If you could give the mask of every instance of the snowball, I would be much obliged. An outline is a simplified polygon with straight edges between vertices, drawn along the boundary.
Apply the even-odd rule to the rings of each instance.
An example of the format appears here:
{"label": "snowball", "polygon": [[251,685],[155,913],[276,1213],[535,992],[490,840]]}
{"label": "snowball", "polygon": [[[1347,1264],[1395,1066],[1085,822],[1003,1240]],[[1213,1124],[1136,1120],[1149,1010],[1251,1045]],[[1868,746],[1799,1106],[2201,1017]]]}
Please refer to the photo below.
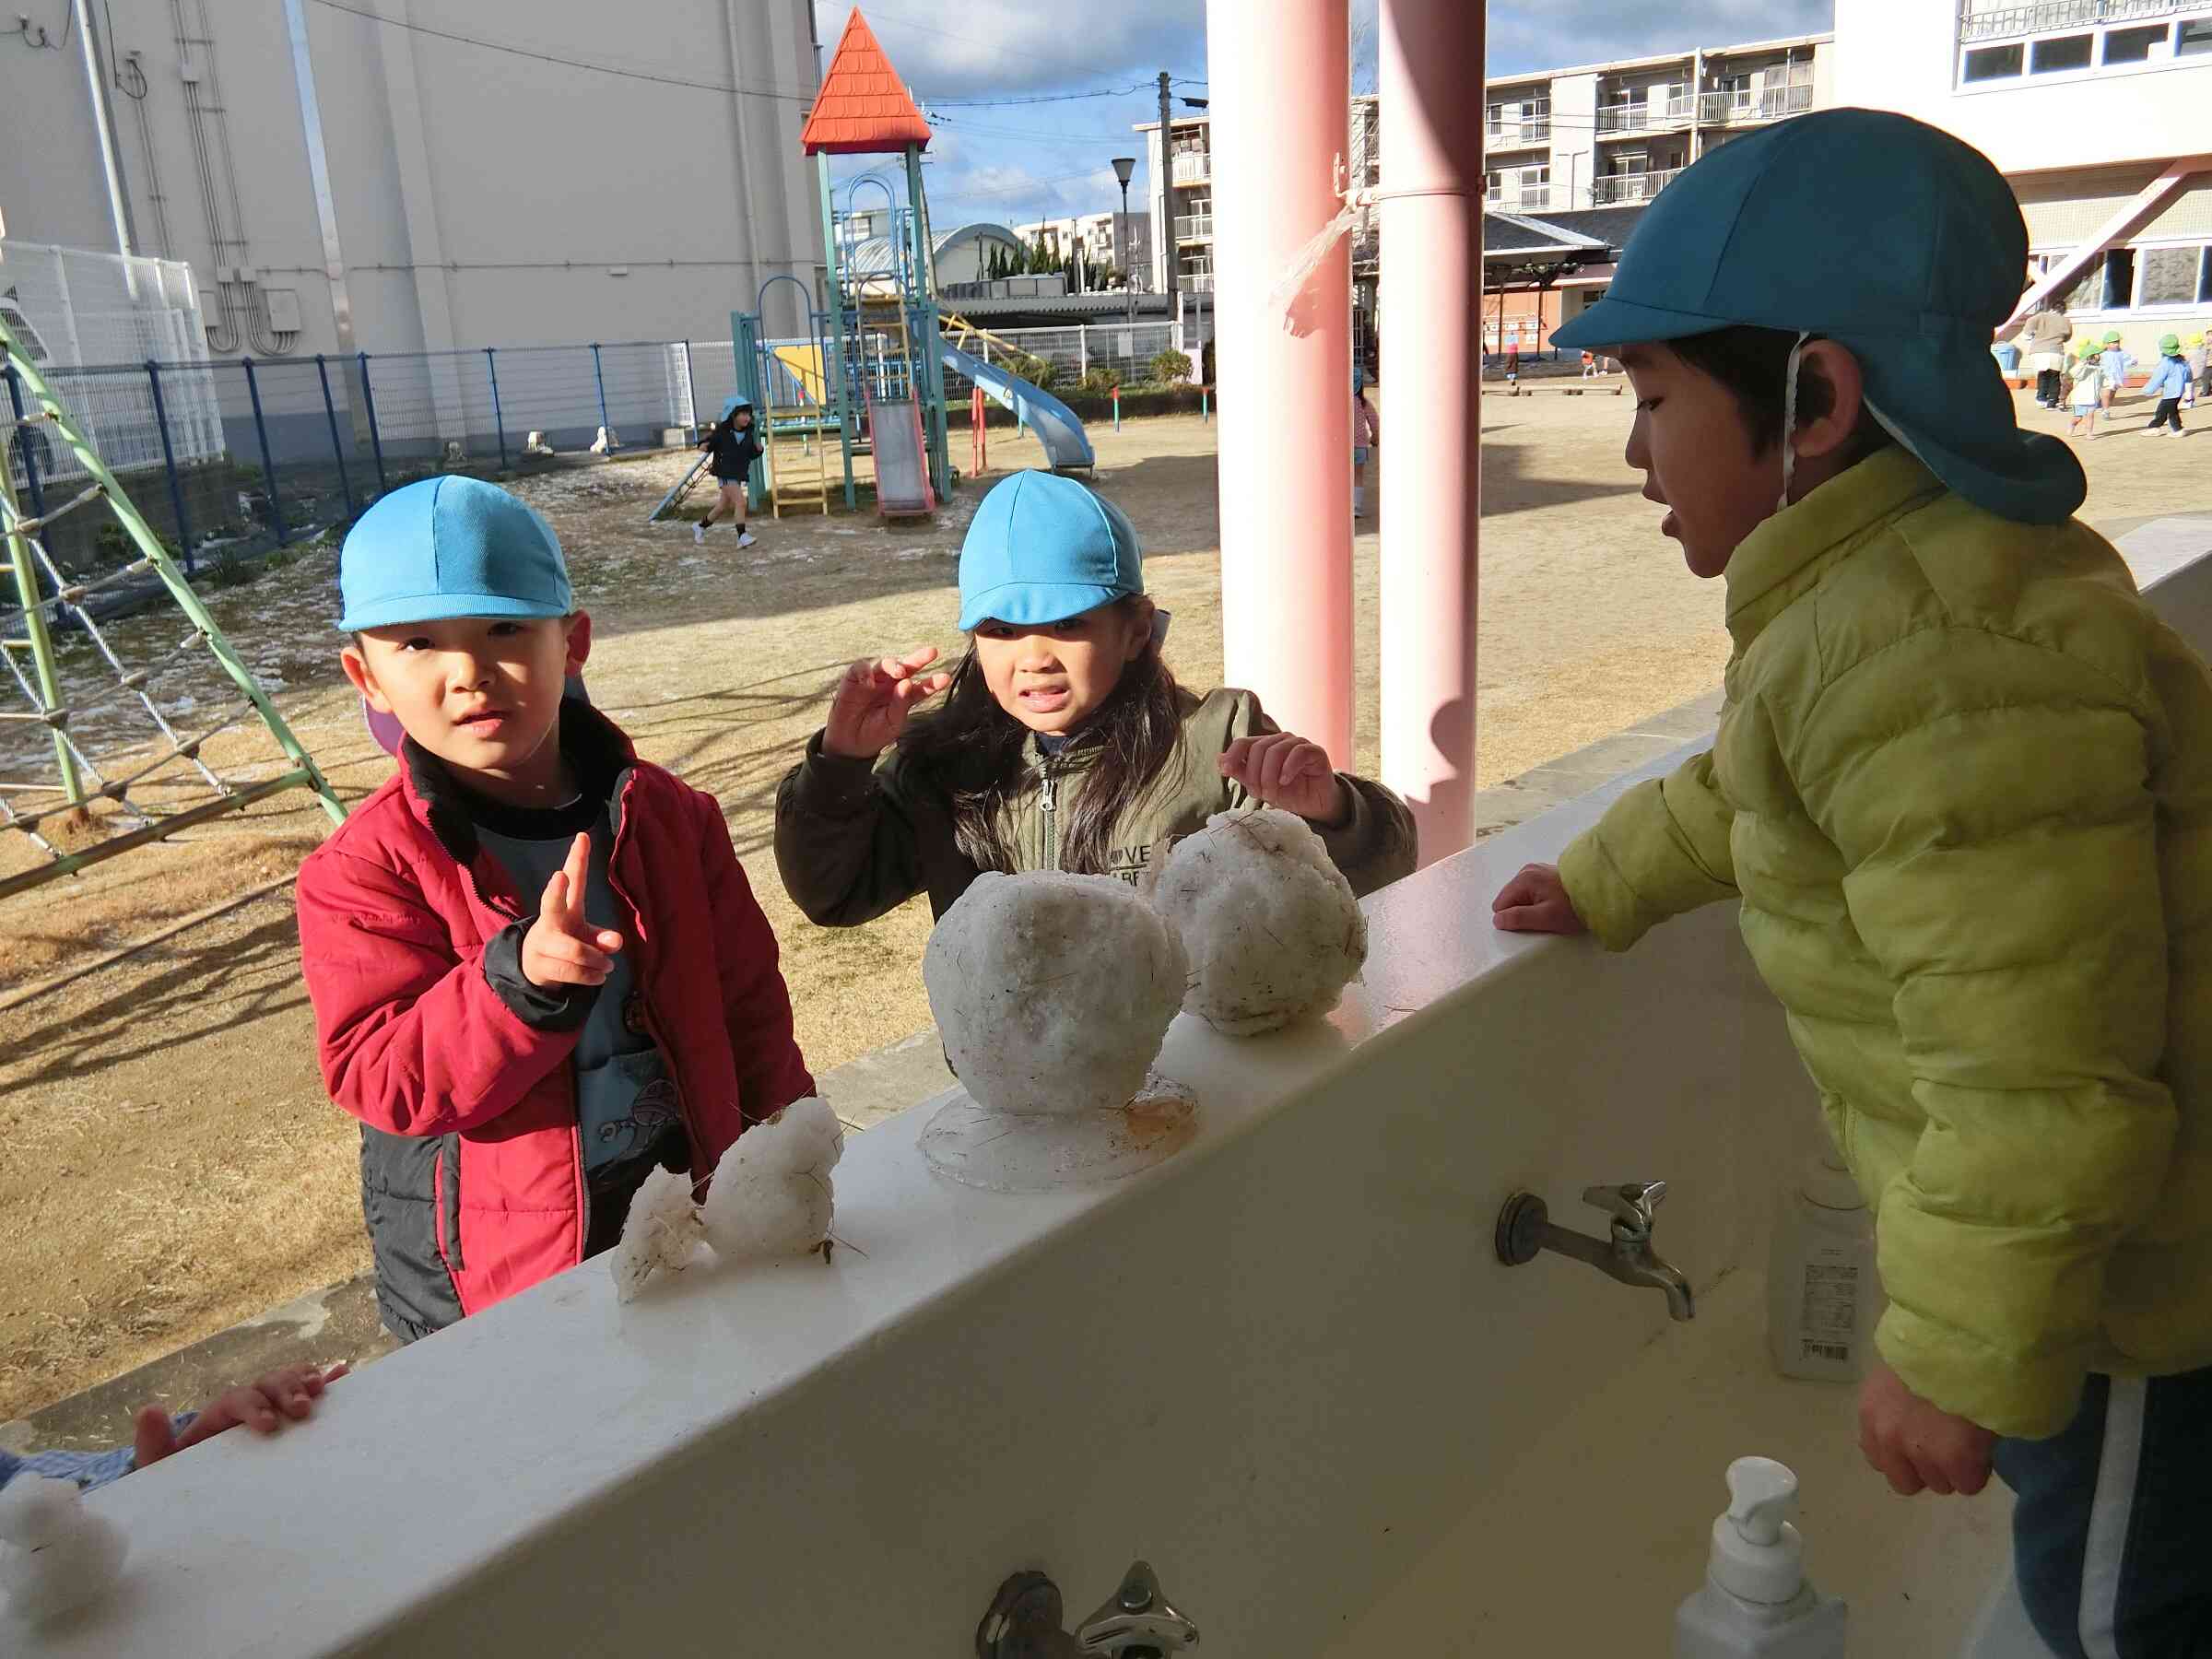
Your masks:
{"label": "snowball", "polygon": [[114,1523],[84,1508],[77,1488],[70,1481],[22,1476],[0,1492],[0,1586],[11,1617],[30,1623],[41,1622],[89,1602],[104,1593],[119,1576],[128,1542]]}
{"label": "snowball", "polygon": [[1259,808],[1212,816],[1204,830],[1174,842],[1151,888],[1152,901],[1177,932],[1193,970],[1182,1007],[1232,1036],[1258,1034],[1333,1007],[1367,957],[1367,924],[1347,879],[1335,866],[1320,836],[1301,818],[1284,810]]}
{"label": "snowball", "polygon": [[1139,1091],[1183,995],[1186,961],[1172,931],[1134,888],[1113,877],[1041,873],[981,875],[938,922],[925,951],[923,978],[952,1068],[970,1097],[987,1112],[1055,1114],[1123,1108]]}
{"label": "snowball", "polygon": [[633,1197],[619,1241],[607,1255],[619,1302],[631,1300],[656,1271],[680,1272],[704,1233],[688,1173],[657,1169],[649,1173]]}
{"label": "snowball", "polygon": [[708,1240],[722,1258],[802,1255],[816,1250],[829,1235],[835,1213],[831,1172],[842,1153],[841,1125],[826,1100],[806,1096],[744,1133],[722,1158],[700,1212]]}

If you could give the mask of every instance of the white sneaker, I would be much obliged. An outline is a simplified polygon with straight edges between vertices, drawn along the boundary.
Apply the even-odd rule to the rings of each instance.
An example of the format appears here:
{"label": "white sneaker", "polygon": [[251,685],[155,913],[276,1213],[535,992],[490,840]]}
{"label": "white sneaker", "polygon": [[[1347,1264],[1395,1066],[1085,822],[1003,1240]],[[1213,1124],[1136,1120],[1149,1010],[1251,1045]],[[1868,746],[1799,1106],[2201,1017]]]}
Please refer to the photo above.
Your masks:
{"label": "white sneaker", "polygon": [[750,547],[756,544],[757,538],[747,531],[741,531],[738,536],[736,545],[741,548]]}
{"label": "white sneaker", "polygon": [[704,545],[706,534],[706,527],[703,523],[698,523],[693,525],[694,539],[695,545]]}

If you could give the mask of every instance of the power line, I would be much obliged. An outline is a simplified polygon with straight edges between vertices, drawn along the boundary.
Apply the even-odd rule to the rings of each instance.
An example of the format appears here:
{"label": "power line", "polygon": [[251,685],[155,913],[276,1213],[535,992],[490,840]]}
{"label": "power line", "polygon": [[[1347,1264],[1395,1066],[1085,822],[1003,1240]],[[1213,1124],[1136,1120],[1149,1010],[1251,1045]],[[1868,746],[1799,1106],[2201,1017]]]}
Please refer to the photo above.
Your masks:
{"label": "power line", "polygon": [[508,43],[474,37],[384,16],[376,11],[334,0],[312,0],[321,6],[379,23],[443,40],[568,67],[588,70],[616,76],[729,95],[736,94],[776,99],[805,105],[814,102],[814,91],[795,92],[777,88],[699,80],[588,60],[566,57]]}
{"label": "power line", "polygon": [[1070,101],[1134,95],[1150,90],[1148,86],[1139,84],[1128,86],[1065,93],[1013,96],[985,99],[925,99],[934,108],[1003,107]]}

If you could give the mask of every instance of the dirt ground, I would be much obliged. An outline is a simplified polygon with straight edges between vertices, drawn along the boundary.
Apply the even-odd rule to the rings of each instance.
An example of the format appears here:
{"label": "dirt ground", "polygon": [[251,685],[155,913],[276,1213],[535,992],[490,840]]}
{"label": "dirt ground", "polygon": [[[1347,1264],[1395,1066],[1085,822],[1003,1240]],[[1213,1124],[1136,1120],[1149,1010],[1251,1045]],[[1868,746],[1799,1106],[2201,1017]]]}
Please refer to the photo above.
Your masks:
{"label": "dirt ground", "polygon": [[[353,1124],[324,1097],[299,968],[288,877],[327,825],[312,800],[298,792],[0,905],[0,1420],[19,1415],[365,1266]],[[770,852],[774,787],[821,716],[828,688],[853,656],[926,641],[952,650],[956,549],[981,490],[965,486],[933,525],[887,526],[867,516],[764,522],[747,551],[724,532],[695,548],[687,524],[647,527],[644,517],[686,463],[666,455],[540,477],[518,488],[556,524],[597,628],[592,693],[653,758],[720,797],[744,865],[782,942],[803,1046],[818,1073],[924,1027],[929,1018],[917,971],[928,914],[920,901],[863,930],[815,929],[784,899]],[[1630,399],[1542,394],[1486,404],[1479,781],[1493,784],[1710,689],[1726,656],[1719,586],[1688,578],[1620,459]],[[1214,429],[1179,417],[1096,429],[1100,487],[1124,506],[1147,541],[1148,583],[1176,618],[1168,653],[1179,676],[1204,688],[1221,676]],[[336,670],[335,556],[323,549],[249,587],[210,596],[220,622],[344,795],[359,797],[389,773]],[[2144,443],[2124,435],[2086,445],[2091,523],[2212,508],[2212,441]],[[1377,524],[1366,521],[1357,543],[1359,765],[1374,766]],[[218,771],[265,776],[270,747],[251,729],[212,739],[205,753]],[[220,688],[206,673],[156,688],[179,726],[208,723]],[[132,662],[168,652],[182,630],[170,615],[110,630]],[[993,432],[995,469],[1036,463],[1028,438]],[[19,835],[0,836],[0,875],[24,866],[32,851]],[[107,967],[104,955],[190,920],[169,938]]]}

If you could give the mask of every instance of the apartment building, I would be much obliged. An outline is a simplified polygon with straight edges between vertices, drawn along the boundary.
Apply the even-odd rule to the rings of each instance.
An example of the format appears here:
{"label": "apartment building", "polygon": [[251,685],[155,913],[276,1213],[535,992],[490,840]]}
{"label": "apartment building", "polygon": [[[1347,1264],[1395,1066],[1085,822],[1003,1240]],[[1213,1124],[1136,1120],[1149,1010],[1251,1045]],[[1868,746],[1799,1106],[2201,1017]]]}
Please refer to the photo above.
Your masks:
{"label": "apartment building", "polygon": [[1040,241],[1058,258],[1078,251],[1085,261],[1101,269],[1123,269],[1124,263],[1136,274],[1135,287],[1144,289],[1152,272],[1153,258],[1149,219],[1147,215],[1114,211],[1034,220],[1012,228],[1024,245],[1035,246]]}
{"label": "apartment building", "polygon": [[1985,152],[2010,181],[2027,223],[2031,252],[2022,308],[2057,299],[2080,328],[2118,328],[2138,359],[2152,355],[2158,336],[2212,326],[2212,0],[2046,0],[2035,5],[1988,0],[1838,0],[1834,77],[1839,101],[1897,110],[1950,131]]}
{"label": "apartment building", "polygon": [[[1823,33],[1490,78],[1486,84],[1488,205],[1513,212],[1567,211],[1640,204],[1651,198],[1694,159],[1759,126],[1836,101],[1830,92],[1834,35]],[[1182,288],[1203,290],[1211,288],[1213,201],[1208,117],[1199,114],[1174,119],[1164,139],[1158,122],[1139,124],[1152,165],[1151,221],[1159,250],[1154,268],[1162,280],[1171,249]],[[1351,100],[1349,168],[1355,180],[1372,182],[1379,170],[1380,103],[1369,95]],[[1371,268],[1376,253],[1370,234],[1355,251],[1356,273],[1363,253]],[[1940,6],[1944,0],[1900,0],[1901,4]]]}

